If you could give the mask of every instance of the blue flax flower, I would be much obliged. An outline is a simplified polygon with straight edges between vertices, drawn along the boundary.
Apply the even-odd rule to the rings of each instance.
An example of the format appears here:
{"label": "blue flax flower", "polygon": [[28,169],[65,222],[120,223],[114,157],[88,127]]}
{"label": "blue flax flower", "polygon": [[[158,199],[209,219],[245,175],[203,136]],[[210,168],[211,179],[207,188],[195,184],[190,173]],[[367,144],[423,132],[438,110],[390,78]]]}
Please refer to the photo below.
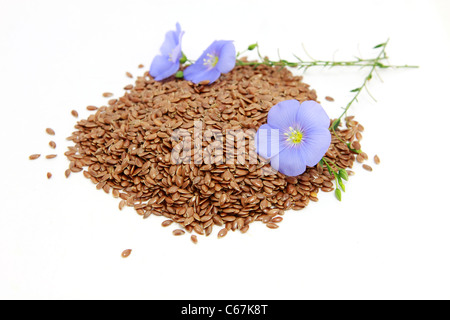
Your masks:
{"label": "blue flax flower", "polygon": [[155,57],[152,62],[150,69],[150,74],[156,81],[160,81],[169,77],[175,74],[179,70],[180,60],[182,56],[181,43],[182,38],[184,34],[184,31],[182,31],[179,22],[176,25],[176,31],[168,31],[165,36],[165,40],[160,49],[161,54]]}
{"label": "blue flax flower", "polygon": [[236,63],[236,53],[234,45],[232,41],[219,40],[221,41],[215,41],[208,47],[194,64],[186,68],[184,72],[184,79],[197,83],[207,80],[211,83],[215,82],[219,78],[221,74],[230,72],[234,67]]}
{"label": "blue flax flower", "polygon": [[321,159],[327,151],[331,142],[331,135],[329,130],[330,120],[328,116],[320,104],[314,101],[306,101],[300,104],[297,100],[287,100],[277,104],[269,110],[267,124],[262,125],[257,132],[255,141],[258,154],[264,158],[270,159],[272,167],[278,171],[288,176],[297,176],[305,172],[307,166],[315,166]]}

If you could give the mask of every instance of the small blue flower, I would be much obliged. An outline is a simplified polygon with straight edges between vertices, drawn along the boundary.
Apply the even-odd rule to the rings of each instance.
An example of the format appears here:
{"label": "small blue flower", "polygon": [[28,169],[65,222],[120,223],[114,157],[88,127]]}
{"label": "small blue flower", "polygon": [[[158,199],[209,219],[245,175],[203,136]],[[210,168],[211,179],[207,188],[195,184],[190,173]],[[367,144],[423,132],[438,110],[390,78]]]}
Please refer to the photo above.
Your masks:
{"label": "small blue flower", "polygon": [[165,40],[160,49],[161,54],[155,57],[152,62],[150,69],[150,74],[156,81],[160,81],[169,77],[175,74],[179,69],[180,64],[180,60],[182,56],[181,43],[182,38],[184,34],[184,31],[182,31],[179,22],[176,25],[176,31],[168,31],[165,36]]}
{"label": "small blue flower", "polygon": [[184,79],[197,83],[207,80],[211,83],[215,82],[219,78],[221,74],[230,72],[234,67],[236,63],[236,51],[232,41],[219,40],[221,41],[214,41],[203,53],[195,63],[184,70]]}
{"label": "small blue flower", "polygon": [[270,109],[267,122],[258,129],[255,140],[257,153],[264,158],[271,160],[271,166],[278,171],[288,176],[297,176],[305,172],[307,166],[313,167],[320,161],[327,151],[331,142],[331,135],[329,130],[330,120],[328,116],[320,104],[314,101],[306,101],[300,104],[297,100],[287,100],[277,104]]}

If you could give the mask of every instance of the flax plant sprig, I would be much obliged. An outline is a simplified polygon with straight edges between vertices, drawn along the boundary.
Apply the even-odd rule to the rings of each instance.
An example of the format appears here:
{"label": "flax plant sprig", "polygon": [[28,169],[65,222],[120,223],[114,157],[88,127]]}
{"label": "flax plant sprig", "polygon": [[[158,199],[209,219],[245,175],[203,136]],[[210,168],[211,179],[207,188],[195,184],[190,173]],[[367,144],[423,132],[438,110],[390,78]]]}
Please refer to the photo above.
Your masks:
{"label": "flax plant sprig", "polygon": [[[381,49],[377,57],[370,59],[364,59],[357,56],[354,60],[344,61],[334,61],[318,60],[309,56],[311,60],[304,60],[299,57],[294,55],[297,61],[293,62],[282,59],[281,58],[277,61],[262,56],[259,50],[259,43],[251,44],[245,51],[237,54],[236,66],[252,66],[257,67],[261,65],[284,68],[287,67],[294,68],[305,71],[312,67],[358,67],[362,68],[369,67],[370,71],[360,86],[350,91],[354,95],[344,108],[342,114],[336,119],[335,119],[330,127],[330,131],[354,153],[361,153],[361,150],[356,150],[352,148],[350,143],[346,143],[337,135],[336,130],[340,124],[342,119],[347,113],[350,107],[357,101],[361,92],[365,89],[371,98],[376,101],[367,88],[369,81],[373,78],[373,74],[379,69],[416,68],[419,66],[409,65],[392,65],[387,63],[388,57],[386,53],[386,49],[389,39],[388,40],[375,46],[374,49]],[[327,159],[325,155],[318,164],[326,168],[336,181],[335,197],[340,201],[342,200],[342,192],[345,192],[345,186],[343,180],[348,181],[348,174],[346,170],[337,166],[331,159]],[[243,53],[254,50],[255,48],[261,61],[247,61],[239,58]]]}
{"label": "flax plant sprig", "polygon": [[[260,52],[258,43],[250,44],[246,50],[237,53],[236,66],[254,66],[256,67],[260,65],[295,68],[305,71],[312,67],[358,67],[362,68],[367,67],[390,68],[417,68],[417,66],[405,65],[390,65],[392,64],[381,62],[389,59],[384,50],[388,42],[387,41],[374,47],[375,49],[379,48],[383,48],[381,55],[376,58],[368,59],[357,57],[353,60],[340,61],[330,60],[320,60],[312,58],[308,55],[311,60],[305,60],[296,55],[294,55],[297,61],[289,61],[284,59],[272,60],[267,57],[264,57]],[[248,51],[252,51],[256,49],[260,61],[248,61],[238,58]]]}

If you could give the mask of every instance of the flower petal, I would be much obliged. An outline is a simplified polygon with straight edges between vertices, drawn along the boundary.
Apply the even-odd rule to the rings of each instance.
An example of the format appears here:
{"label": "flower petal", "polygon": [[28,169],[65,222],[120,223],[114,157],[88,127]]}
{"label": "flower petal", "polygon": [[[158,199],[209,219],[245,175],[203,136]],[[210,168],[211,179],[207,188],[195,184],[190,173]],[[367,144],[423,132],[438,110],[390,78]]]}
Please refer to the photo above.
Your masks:
{"label": "flower petal", "polygon": [[171,76],[177,72],[179,68],[179,64],[178,62],[174,63],[175,62],[170,61],[168,57],[160,55],[157,55],[153,60],[150,69],[150,74],[156,81],[160,81],[167,78]]}
{"label": "flower petal", "polygon": [[299,124],[302,131],[305,132],[312,128],[329,128],[330,124],[330,120],[327,114],[323,108],[320,104],[314,101],[310,100],[311,101],[304,101],[300,106],[296,114],[295,121]]}
{"label": "flower petal", "polygon": [[278,155],[274,156],[271,160],[271,166],[276,170],[288,176],[297,176],[305,172],[306,168],[306,165],[302,155],[300,147],[288,147],[281,151]]}
{"label": "flower petal", "polygon": [[209,69],[204,65],[198,62],[200,60],[196,60],[198,61],[194,64],[188,67],[184,70],[184,79],[191,81],[196,84],[200,82],[205,80],[209,80],[210,82],[211,83],[217,80],[220,76],[220,71],[215,68]]}
{"label": "flower petal", "polygon": [[229,72],[235,67],[236,63],[236,52],[235,47],[232,41],[228,41],[222,40],[221,41],[217,41],[221,47],[220,48],[218,54],[219,59],[217,64],[216,67],[221,73],[227,73]]}
{"label": "flower petal", "polygon": [[257,153],[264,158],[269,159],[279,154],[285,147],[283,136],[279,129],[275,129],[267,124],[263,124],[258,130],[255,136],[255,144]]}
{"label": "flower petal", "polygon": [[[171,30],[166,33],[164,42],[163,43],[160,49],[161,54],[165,56],[169,56],[172,52],[174,48],[181,44],[181,40],[184,33],[181,29],[180,25],[178,22],[176,25],[176,31]],[[181,45],[180,47],[180,52],[181,50]]]}
{"label": "flower petal", "polygon": [[272,128],[277,128],[283,131],[283,133],[296,124],[296,116],[298,112],[300,107],[300,103],[296,100],[287,100],[279,103],[272,107],[269,112],[267,122]]}
{"label": "flower petal", "polygon": [[320,161],[327,151],[330,145],[331,141],[331,134],[328,128],[322,128],[311,128],[304,133],[302,141],[299,147],[299,151],[306,165],[311,167],[316,165]]}

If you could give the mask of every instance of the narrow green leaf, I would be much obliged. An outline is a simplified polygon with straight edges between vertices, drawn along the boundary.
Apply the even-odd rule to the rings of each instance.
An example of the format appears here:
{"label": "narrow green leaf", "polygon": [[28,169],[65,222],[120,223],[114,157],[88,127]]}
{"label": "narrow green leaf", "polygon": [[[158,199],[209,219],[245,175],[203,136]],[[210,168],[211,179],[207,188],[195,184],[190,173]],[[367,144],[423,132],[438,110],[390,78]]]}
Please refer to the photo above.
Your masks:
{"label": "narrow green leaf", "polygon": [[326,163],[326,164],[328,171],[330,174],[331,176],[333,173],[333,171],[331,167]]}
{"label": "narrow green leaf", "polygon": [[382,43],[377,45],[373,48],[376,49],[382,47],[386,45],[386,43]]}
{"label": "narrow green leaf", "polygon": [[335,194],[336,198],[340,201],[342,200],[342,196],[341,191],[337,188],[336,187]]}
{"label": "narrow green leaf", "polygon": [[248,50],[251,51],[255,49],[258,45],[257,43],[253,44],[252,44],[248,46]]}
{"label": "narrow green leaf", "polygon": [[360,154],[359,153],[363,152],[361,150],[357,150],[352,148],[350,143],[348,141],[346,144],[350,151]]}
{"label": "narrow green leaf", "polygon": [[361,88],[356,88],[350,91],[351,92],[357,92],[361,90]]}
{"label": "narrow green leaf", "polygon": [[337,120],[334,120],[331,126],[332,129],[335,130],[337,129],[340,123],[340,119],[335,119]]}

